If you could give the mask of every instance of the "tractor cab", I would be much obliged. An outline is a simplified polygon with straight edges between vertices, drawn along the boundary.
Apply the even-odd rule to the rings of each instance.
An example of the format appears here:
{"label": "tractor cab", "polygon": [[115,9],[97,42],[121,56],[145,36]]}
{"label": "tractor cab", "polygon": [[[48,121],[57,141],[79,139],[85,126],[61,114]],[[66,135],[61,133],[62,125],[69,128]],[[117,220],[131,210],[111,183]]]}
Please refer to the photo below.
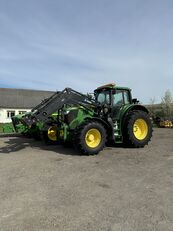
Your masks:
{"label": "tractor cab", "polygon": [[107,107],[108,108],[111,115],[113,115],[110,117],[116,118],[118,115],[121,109],[122,109],[128,105],[132,104],[133,103],[130,89],[125,87],[119,87],[114,84],[108,84],[97,88],[94,92],[97,103],[98,102],[105,107]]}
{"label": "tractor cab", "polygon": [[128,88],[123,87],[119,87],[114,84],[109,84],[99,87],[94,91],[97,102],[98,102],[102,104],[106,104],[111,106],[114,107],[118,106],[118,107],[123,105],[130,104],[132,103],[131,90]]}

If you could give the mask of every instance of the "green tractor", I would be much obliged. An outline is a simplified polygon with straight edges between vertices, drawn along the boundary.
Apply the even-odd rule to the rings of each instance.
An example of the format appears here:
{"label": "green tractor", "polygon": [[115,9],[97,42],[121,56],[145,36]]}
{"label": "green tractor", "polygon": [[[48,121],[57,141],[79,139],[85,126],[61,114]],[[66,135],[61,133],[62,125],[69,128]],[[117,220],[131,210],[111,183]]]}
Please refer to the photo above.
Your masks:
{"label": "green tractor", "polygon": [[[117,144],[124,144],[129,147],[140,148],[148,144],[152,136],[152,125],[148,110],[143,106],[138,103],[137,99],[132,99],[131,90],[125,87],[119,87],[114,84],[109,84],[97,88],[94,92],[94,98],[92,98],[87,95],[82,94],[72,89],[68,88],[65,89],[61,92],[45,106],[38,110],[29,117],[31,118],[24,118],[24,121],[27,126],[32,126],[39,122],[45,123],[42,129],[42,134],[52,133],[60,143],[72,143],[75,147],[78,150],[82,153],[90,155],[99,153],[105,146],[107,142],[111,141]],[[55,111],[59,112],[58,113],[57,119],[51,122],[50,115]]]}

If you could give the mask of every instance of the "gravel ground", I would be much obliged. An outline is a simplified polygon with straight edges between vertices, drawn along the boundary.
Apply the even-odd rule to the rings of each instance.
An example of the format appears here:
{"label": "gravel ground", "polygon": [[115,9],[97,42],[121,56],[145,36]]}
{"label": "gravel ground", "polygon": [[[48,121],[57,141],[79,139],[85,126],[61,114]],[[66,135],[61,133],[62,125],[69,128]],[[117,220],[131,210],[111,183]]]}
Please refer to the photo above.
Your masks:
{"label": "gravel ground", "polygon": [[148,146],[142,149],[127,149],[120,147],[108,147],[102,152],[95,156],[83,156],[71,149],[64,148],[60,146],[47,146],[40,142],[29,139],[18,137],[0,137],[0,231],[30,231],[34,230],[57,231],[153,231],[173,231],[173,129],[155,129],[152,141]]}

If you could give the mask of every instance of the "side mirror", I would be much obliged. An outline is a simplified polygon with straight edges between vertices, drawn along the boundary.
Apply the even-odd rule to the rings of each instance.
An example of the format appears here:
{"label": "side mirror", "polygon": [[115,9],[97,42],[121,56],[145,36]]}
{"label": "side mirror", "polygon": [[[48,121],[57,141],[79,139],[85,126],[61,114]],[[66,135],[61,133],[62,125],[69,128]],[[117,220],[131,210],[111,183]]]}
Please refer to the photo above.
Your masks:
{"label": "side mirror", "polygon": [[135,104],[138,104],[139,102],[140,101],[136,99],[138,98],[134,98],[133,100],[132,98],[132,102]]}

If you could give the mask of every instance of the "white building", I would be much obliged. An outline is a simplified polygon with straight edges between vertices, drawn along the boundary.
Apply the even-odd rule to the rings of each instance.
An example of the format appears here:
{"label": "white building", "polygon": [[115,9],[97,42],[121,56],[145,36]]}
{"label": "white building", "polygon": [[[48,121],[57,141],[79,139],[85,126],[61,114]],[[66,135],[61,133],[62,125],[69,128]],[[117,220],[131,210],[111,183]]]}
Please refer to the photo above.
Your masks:
{"label": "white building", "polygon": [[0,123],[7,123],[11,122],[11,117],[15,115],[20,114],[27,112],[28,112],[34,107],[40,103],[40,102],[46,98],[50,97],[54,92],[50,91],[31,90],[19,89],[0,88]]}

